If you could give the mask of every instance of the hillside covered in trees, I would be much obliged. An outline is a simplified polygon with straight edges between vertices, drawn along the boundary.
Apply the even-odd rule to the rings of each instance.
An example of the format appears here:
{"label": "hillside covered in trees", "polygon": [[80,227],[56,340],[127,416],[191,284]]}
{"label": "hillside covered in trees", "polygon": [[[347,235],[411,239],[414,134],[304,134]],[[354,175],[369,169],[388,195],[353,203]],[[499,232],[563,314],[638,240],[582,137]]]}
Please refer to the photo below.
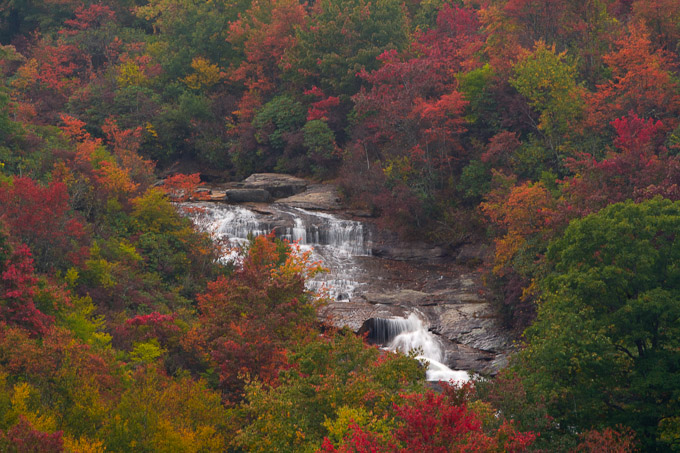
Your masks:
{"label": "hillside covered in trees", "polygon": [[[21,452],[184,451],[396,452],[497,451],[680,451],[680,1],[671,0],[261,0],[3,0],[0,13],[0,450]],[[348,330],[337,331],[319,323],[316,310],[325,300],[304,287],[306,278],[323,270],[293,245],[270,236],[253,238],[236,265],[219,259],[226,251],[179,214],[171,200],[189,196],[200,180],[238,180],[254,172],[286,172],[339,184],[346,205],[368,211],[386,228],[454,250],[466,242],[487,242],[495,247],[486,278],[506,322],[522,343],[508,368],[492,379],[434,391],[424,383],[424,370],[413,357],[382,352]]]}

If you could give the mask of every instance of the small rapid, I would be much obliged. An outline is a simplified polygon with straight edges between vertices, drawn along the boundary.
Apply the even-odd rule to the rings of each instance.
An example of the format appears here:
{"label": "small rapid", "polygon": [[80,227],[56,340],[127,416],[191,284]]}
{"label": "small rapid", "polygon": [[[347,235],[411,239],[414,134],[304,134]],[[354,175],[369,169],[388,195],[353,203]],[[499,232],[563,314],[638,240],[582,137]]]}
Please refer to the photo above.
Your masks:
{"label": "small rapid", "polygon": [[445,356],[438,338],[429,331],[427,326],[417,314],[411,313],[408,318],[392,318],[388,319],[374,318],[369,335],[374,342],[384,345],[385,349],[393,351],[399,351],[407,354],[415,350],[417,354],[416,358],[427,366],[426,377],[427,381],[451,381],[462,383],[469,381],[471,376],[465,371],[452,370],[443,363]]}

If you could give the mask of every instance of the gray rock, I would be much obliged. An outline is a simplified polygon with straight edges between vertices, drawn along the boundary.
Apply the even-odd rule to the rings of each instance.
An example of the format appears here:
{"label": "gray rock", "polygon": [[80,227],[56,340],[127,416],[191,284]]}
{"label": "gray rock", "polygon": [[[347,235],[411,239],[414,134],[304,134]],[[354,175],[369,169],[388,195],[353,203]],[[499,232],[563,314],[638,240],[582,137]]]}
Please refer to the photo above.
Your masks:
{"label": "gray rock", "polygon": [[456,261],[461,264],[473,264],[478,263],[480,264],[484,262],[489,258],[490,252],[490,248],[485,244],[463,244],[458,250],[456,257]]}
{"label": "gray rock", "polygon": [[388,293],[375,293],[367,292],[360,297],[371,304],[398,305],[407,307],[421,305],[426,303],[432,299],[430,294],[414,290],[406,289]]}
{"label": "gray rock", "polygon": [[416,243],[408,245],[410,247],[401,247],[390,244],[376,244],[371,251],[374,256],[388,259],[404,261],[424,261],[435,260],[443,258],[447,255],[446,251],[441,247],[436,246],[434,247],[423,244]]}
{"label": "gray rock", "polygon": [[432,310],[430,316],[437,325],[433,325],[433,331],[450,340],[482,351],[497,352],[506,351],[511,344],[509,336],[501,327],[497,314],[490,303],[469,303],[453,305],[439,306]]}
{"label": "gray rock", "polygon": [[265,190],[275,199],[289,197],[305,191],[307,186],[307,181],[290,175],[270,173],[260,173],[251,175],[243,181],[242,185],[244,189],[260,189]]}
{"label": "gray rock", "polygon": [[309,186],[306,191],[293,196],[277,200],[276,203],[282,204],[295,207],[312,210],[337,210],[341,208],[340,199],[336,186],[328,184],[318,184]]}
{"label": "gray rock", "polygon": [[374,305],[361,301],[334,301],[319,309],[319,319],[335,327],[339,328],[348,327],[357,333],[368,318],[382,318],[403,317],[408,316],[408,310],[403,307],[393,306]]}
{"label": "gray rock", "polygon": [[229,189],[225,190],[225,195],[226,201],[238,203],[251,202],[263,203],[271,200],[271,194],[267,190],[261,189],[246,188],[242,189]]}

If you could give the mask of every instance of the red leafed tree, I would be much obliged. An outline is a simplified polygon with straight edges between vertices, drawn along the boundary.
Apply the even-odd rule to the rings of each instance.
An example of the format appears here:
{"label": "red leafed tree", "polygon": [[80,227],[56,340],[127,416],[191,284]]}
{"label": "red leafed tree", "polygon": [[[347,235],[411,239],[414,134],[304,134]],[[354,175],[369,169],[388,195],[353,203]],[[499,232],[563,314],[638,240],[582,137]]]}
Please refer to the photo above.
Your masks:
{"label": "red leafed tree", "polygon": [[68,100],[90,75],[87,59],[77,46],[60,42],[53,42],[44,38],[31,48],[30,58],[17,70],[16,76],[12,82],[12,98],[19,103],[32,106],[36,121],[46,124],[54,124],[57,120],[57,114],[61,111]]}
{"label": "red leafed tree", "polygon": [[303,5],[295,0],[268,0],[264,2],[254,2],[249,10],[230,25],[228,40],[235,47],[242,50],[244,55],[239,64],[229,69],[228,78],[231,82],[242,85],[245,91],[237,112],[239,126],[231,132],[236,136],[240,136],[247,130],[256,110],[262,103],[264,98],[274,90],[280,82],[280,66],[285,52],[295,44],[295,28],[303,25],[307,14]]}
{"label": "red leafed tree", "polygon": [[165,179],[163,186],[163,190],[175,201],[186,201],[190,199],[197,200],[206,200],[209,196],[207,193],[197,192],[197,189],[200,183],[200,174],[196,173],[187,175],[178,173]]}
{"label": "red leafed tree", "polygon": [[632,5],[632,12],[633,18],[644,22],[650,33],[652,40],[657,47],[676,53],[676,60],[677,58],[678,44],[680,44],[680,3],[674,0],[635,0]]}
{"label": "red leafed tree", "polygon": [[[356,112],[364,120],[354,129],[358,152],[348,154],[344,171],[348,182],[358,177],[368,180],[374,176],[371,166],[382,166],[384,189],[370,194],[371,201],[393,225],[399,226],[406,221],[418,225],[425,221],[419,210],[424,201],[445,188],[450,178],[462,166],[464,153],[460,137],[465,130],[464,111],[468,103],[458,89],[456,73],[480,66],[476,56],[483,43],[476,14],[472,10],[446,5],[438,14],[436,28],[418,35],[409,52],[400,55],[396,50],[385,51],[379,58],[383,67],[370,73],[363,71],[359,74],[369,86],[353,97]],[[394,206],[404,207],[408,214],[392,216]]]}
{"label": "red leafed tree", "polygon": [[175,323],[176,316],[173,314],[166,315],[156,312],[146,315],[139,315],[127,320],[125,324],[129,331],[128,335],[132,337],[136,341],[148,341],[154,338],[157,339],[162,346],[166,346],[171,342],[175,343],[181,332],[180,328]]}
{"label": "red leafed tree", "polygon": [[680,162],[676,156],[671,156],[662,145],[664,126],[662,122],[651,119],[642,119],[632,112],[628,116],[617,119],[611,123],[617,134],[615,141],[616,149],[608,153],[605,159],[598,161],[586,153],[567,163],[575,176],[564,181],[562,187],[565,196],[566,204],[560,212],[567,222],[572,217],[580,217],[599,210],[607,205],[628,199],[643,200],[659,195],[672,199],[680,199]]}
{"label": "red leafed tree", "polygon": [[11,236],[28,245],[34,252],[40,271],[79,263],[85,255],[88,236],[82,223],[70,214],[69,197],[64,183],[54,182],[45,187],[26,177],[14,177],[8,182],[0,183],[0,219],[7,224]]}
{"label": "red leafed tree", "polygon": [[327,121],[330,115],[330,110],[340,104],[340,98],[333,96],[326,96],[321,89],[315,86],[303,93],[307,96],[312,96],[316,101],[310,104],[308,111],[307,121],[320,120],[325,120]]}
{"label": "red leafed tree", "polygon": [[573,452],[589,452],[626,453],[638,451],[635,433],[630,428],[618,425],[617,429],[607,428],[600,430],[592,430],[580,435],[581,441]]}
{"label": "red leafed tree", "polygon": [[155,166],[153,162],[145,159],[140,156],[139,151],[142,140],[142,128],[138,127],[134,129],[121,129],[113,118],[108,118],[102,127],[103,132],[106,136],[106,140],[120,166],[126,170],[133,181],[139,185],[139,193],[144,192],[155,179],[154,170]]}
{"label": "red leafed tree", "polygon": [[436,394],[430,391],[424,394],[404,395],[404,403],[395,407],[396,416],[401,422],[395,430],[391,439],[385,439],[386,436],[366,431],[354,423],[341,444],[337,448],[326,438],[321,448],[323,452],[343,453],[348,452],[402,453],[413,452],[433,453],[502,451],[509,452],[523,452],[536,440],[536,434],[529,432],[518,432],[507,422],[496,430],[485,432],[481,421],[477,415],[468,408],[464,402],[457,404],[444,394]]}
{"label": "red leafed tree", "polygon": [[673,66],[667,54],[661,50],[655,50],[651,43],[647,29],[642,24],[633,24],[630,28],[630,33],[616,42],[617,49],[603,57],[612,74],[611,79],[607,82],[597,86],[597,90],[587,99],[588,107],[586,126],[594,131],[602,131],[604,127],[616,118],[622,117],[632,112],[642,118],[652,118],[662,120],[666,130],[672,130],[678,123],[680,116],[680,88],[673,74]]}
{"label": "red leafed tree", "polygon": [[113,146],[113,154],[106,149],[102,139],[93,137],[86,131],[84,122],[69,115],[61,115],[63,133],[72,143],[75,151],[70,150],[64,153],[62,162],[58,163],[53,174],[54,178],[65,183],[73,195],[71,202],[74,207],[84,212],[88,219],[95,217],[93,213],[105,206],[107,199],[116,199],[121,203],[126,203],[144,187],[148,186],[151,180],[151,163],[141,158],[136,152],[138,131],[122,131],[111,121],[107,122],[104,128]]}
{"label": "red leafed tree", "polygon": [[248,373],[270,383],[274,383],[279,370],[287,365],[287,348],[296,341],[305,337],[315,323],[316,315],[315,301],[304,285],[306,276],[319,270],[318,266],[309,264],[307,255],[293,254],[288,246],[269,237],[258,236],[254,239],[240,268],[230,277],[221,277],[209,285],[206,293],[198,296],[201,323],[187,335],[185,345],[219,368],[221,386],[227,398],[238,398],[243,385],[241,374]]}
{"label": "red leafed tree", "polygon": [[55,320],[51,317],[46,315],[37,309],[33,299],[36,294],[38,280],[34,274],[33,261],[30,251],[27,246],[22,245],[12,252],[6,237],[0,232],[0,321],[20,326],[26,329],[33,335],[44,335]]}
{"label": "red leafed tree", "polygon": [[20,416],[18,423],[11,427],[6,432],[0,431],[0,446],[5,451],[9,451],[39,453],[59,453],[64,451],[63,441],[62,436],[63,432],[59,431],[52,433],[47,433],[35,429],[25,417]]}

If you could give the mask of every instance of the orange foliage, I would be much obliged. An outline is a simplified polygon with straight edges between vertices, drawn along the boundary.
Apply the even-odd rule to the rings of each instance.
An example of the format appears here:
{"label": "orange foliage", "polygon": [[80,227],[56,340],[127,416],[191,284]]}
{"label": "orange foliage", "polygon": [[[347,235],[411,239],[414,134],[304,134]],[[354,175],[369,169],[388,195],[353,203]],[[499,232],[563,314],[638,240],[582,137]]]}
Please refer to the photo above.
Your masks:
{"label": "orange foliage", "polygon": [[496,255],[494,271],[497,275],[503,275],[505,268],[530,236],[537,235],[549,235],[552,230],[552,224],[555,214],[556,202],[548,190],[540,182],[534,183],[526,182],[511,188],[507,194],[503,191],[490,194],[488,201],[481,204],[481,209],[490,220],[505,231],[505,235],[496,240]]}

